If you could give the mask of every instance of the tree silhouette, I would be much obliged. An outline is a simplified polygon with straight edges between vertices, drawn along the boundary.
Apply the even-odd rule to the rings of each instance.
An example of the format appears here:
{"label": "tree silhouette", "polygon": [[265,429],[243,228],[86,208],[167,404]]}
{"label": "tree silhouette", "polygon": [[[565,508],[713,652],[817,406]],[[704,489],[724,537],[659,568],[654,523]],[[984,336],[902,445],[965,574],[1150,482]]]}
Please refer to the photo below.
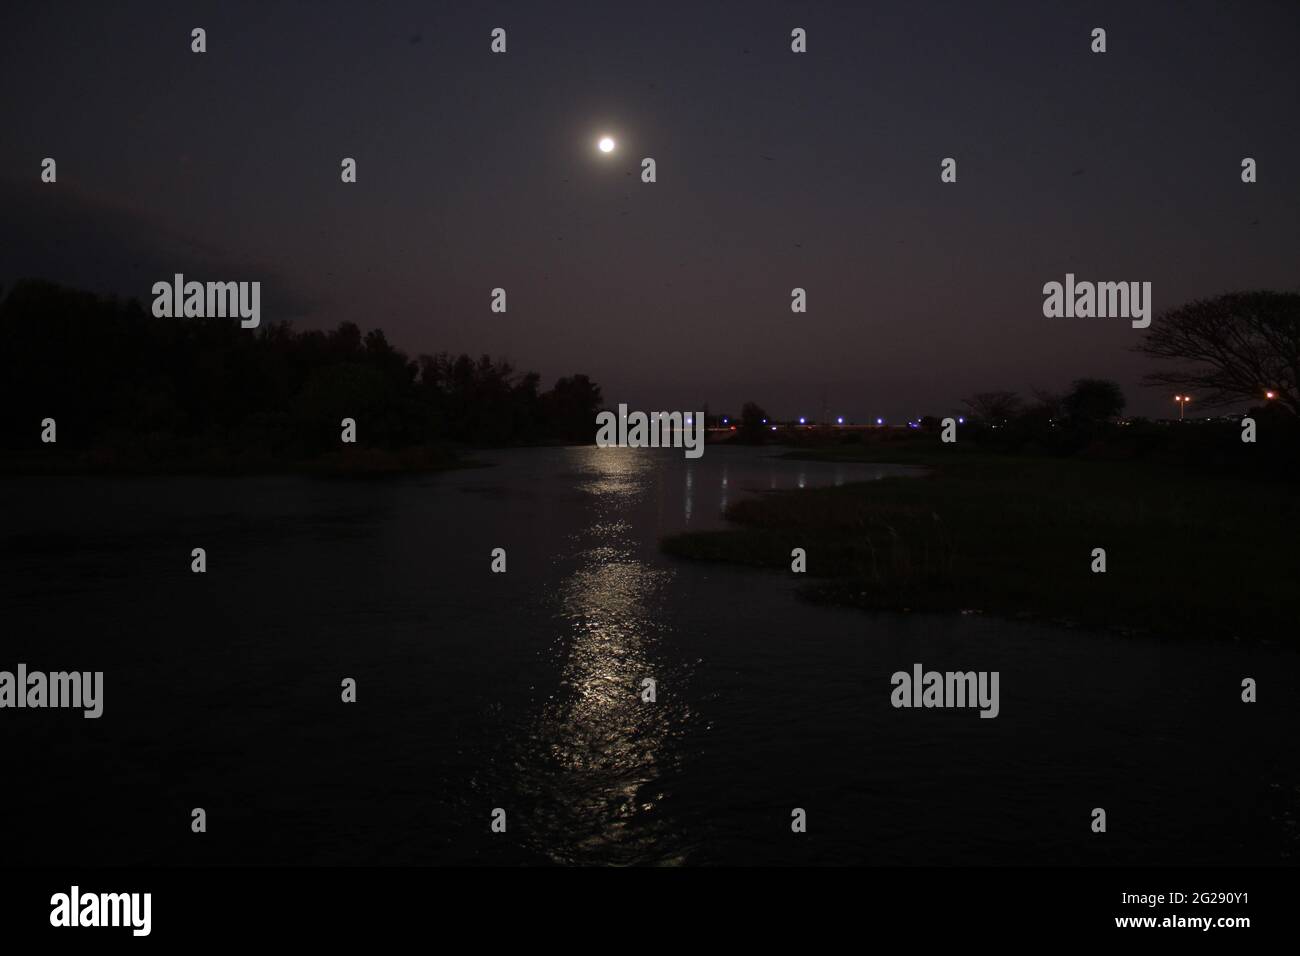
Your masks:
{"label": "tree silhouette", "polygon": [[1093,427],[1108,422],[1118,416],[1126,405],[1126,400],[1119,385],[1108,379],[1076,379],[1069,392],[1060,400],[1060,408],[1070,424],[1079,427]]}
{"label": "tree silhouette", "polygon": [[963,400],[976,418],[990,424],[999,424],[1015,416],[1022,407],[1022,398],[1014,391],[991,391],[979,393]]}
{"label": "tree silhouette", "polygon": [[543,406],[547,418],[556,436],[571,441],[590,442],[596,432],[595,415],[603,403],[601,389],[584,374],[577,374],[570,377],[559,379],[553,389],[543,397]]}
{"label": "tree silhouette", "polygon": [[583,374],[560,380],[552,392],[541,394],[536,373],[519,374],[509,362],[442,353],[413,360],[390,344],[380,328],[366,332],[349,321],[330,331],[297,331],[285,323],[264,322],[255,332],[227,319],[157,318],[134,301],[123,302],[42,282],[18,282],[0,304],[0,450],[40,448],[38,424],[48,416],[59,421],[59,452],[92,452],[134,461],[181,460],[215,454],[259,459],[304,458],[338,450],[341,418],[357,419],[360,446],[394,450],[448,442],[482,445],[591,440],[601,389]]}
{"label": "tree silhouette", "polygon": [[1145,377],[1148,385],[1169,386],[1195,393],[1196,402],[1212,408],[1247,401],[1263,401],[1271,391],[1278,405],[1300,417],[1300,294],[1253,290],[1194,301],[1159,315],[1136,350],[1155,359],[1184,362],[1183,367],[1155,372]]}
{"label": "tree silhouette", "polygon": [[753,401],[748,401],[742,406],[741,419],[738,434],[738,440],[747,444],[761,444],[765,442],[769,434],[769,427],[766,423],[767,415],[763,408]]}

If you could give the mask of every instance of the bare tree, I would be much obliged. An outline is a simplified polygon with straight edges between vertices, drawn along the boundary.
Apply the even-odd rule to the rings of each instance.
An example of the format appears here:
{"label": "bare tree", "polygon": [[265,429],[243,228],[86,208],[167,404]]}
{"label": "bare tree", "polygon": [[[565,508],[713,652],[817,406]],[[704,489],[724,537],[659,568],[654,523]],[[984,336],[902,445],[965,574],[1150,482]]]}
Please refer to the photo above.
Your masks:
{"label": "bare tree", "polygon": [[1155,372],[1145,377],[1146,384],[1196,391],[1195,399],[1204,406],[1217,407],[1248,400],[1261,401],[1270,397],[1293,414],[1300,416],[1300,392],[1296,389],[1300,376],[1300,294],[1257,291],[1225,294],[1211,299],[1197,300],[1159,315],[1141,344],[1134,349],[1156,359],[1186,362],[1182,367]]}
{"label": "bare tree", "polygon": [[988,423],[999,423],[1016,415],[1022,407],[1022,400],[1016,392],[1008,391],[981,392],[962,401],[971,409],[975,417]]}

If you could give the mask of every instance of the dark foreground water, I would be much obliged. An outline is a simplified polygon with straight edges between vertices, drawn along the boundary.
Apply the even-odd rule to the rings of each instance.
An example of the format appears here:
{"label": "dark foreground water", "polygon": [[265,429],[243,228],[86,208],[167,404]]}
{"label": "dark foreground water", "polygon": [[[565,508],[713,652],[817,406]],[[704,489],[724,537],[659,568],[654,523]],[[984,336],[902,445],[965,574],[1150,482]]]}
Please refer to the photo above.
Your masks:
{"label": "dark foreground water", "polygon": [[[777,461],[756,450],[710,448],[694,463],[677,452],[583,448],[491,453],[499,467],[373,484],[297,478],[0,481],[0,670],[104,670],[104,717],[91,721],[71,711],[0,710],[0,863],[804,863],[1286,863],[1296,859],[1300,655],[1278,646],[1133,639],[973,617],[885,616],[805,605],[792,596],[793,576],[676,562],[657,552],[660,535],[718,525],[721,506],[753,490],[869,479],[902,469]],[[918,662],[930,670],[1000,670],[1001,716],[980,720],[975,710],[894,710],[889,676]],[[1260,703],[1242,704],[1238,686],[1247,675],[1260,681]],[[189,573],[191,548],[207,548],[208,574]],[[207,809],[208,833],[190,833],[191,808]],[[342,678],[357,679],[358,703],[340,702]],[[1092,808],[1107,809],[1108,833],[1090,832]],[[508,573],[489,573],[495,547],[507,549]],[[794,807],[807,810],[808,833],[790,833]],[[640,701],[645,677],[657,680],[657,703]],[[490,832],[493,808],[506,810],[507,832]]]}

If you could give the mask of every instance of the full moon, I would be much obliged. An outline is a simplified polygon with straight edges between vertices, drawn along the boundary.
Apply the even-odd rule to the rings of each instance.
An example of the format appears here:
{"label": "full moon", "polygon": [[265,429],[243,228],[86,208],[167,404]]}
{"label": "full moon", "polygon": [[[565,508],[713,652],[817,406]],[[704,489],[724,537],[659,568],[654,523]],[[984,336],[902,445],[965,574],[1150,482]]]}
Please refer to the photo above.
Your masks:
{"label": "full moon", "polygon": [[612,152],[615,147],[615,141],[610,137],[606,136],[599,140],[598,147],[602,152],[607,153]]}

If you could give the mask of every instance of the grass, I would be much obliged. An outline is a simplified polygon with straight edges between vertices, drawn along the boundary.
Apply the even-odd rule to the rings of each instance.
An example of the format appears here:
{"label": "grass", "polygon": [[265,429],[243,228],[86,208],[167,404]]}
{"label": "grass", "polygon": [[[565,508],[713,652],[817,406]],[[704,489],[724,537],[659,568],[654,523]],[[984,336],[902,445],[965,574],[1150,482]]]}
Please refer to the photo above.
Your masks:
{"label": "grass", "polygon": [[[1299,498],[1292,483],[1211,476],[1164,465],[988,454],[922,441],[815,449],[787,455],[804,459],[919,464],[932,469],[926,477],[903,477],[837,487],[775,492],[735,502],[725,513],[736,528],[678,535],[662,541],[663,551],[684,558],[749,565],[791,573],[792,548],[807,551],[807,581],[800,593],[809,600],[881,610],[972,611],[1182,636],[1294,639],[1300,615],[1300,591],[1295,584]],[[1093,548],[1106,549],[1106,574],[1091,572]]]}

